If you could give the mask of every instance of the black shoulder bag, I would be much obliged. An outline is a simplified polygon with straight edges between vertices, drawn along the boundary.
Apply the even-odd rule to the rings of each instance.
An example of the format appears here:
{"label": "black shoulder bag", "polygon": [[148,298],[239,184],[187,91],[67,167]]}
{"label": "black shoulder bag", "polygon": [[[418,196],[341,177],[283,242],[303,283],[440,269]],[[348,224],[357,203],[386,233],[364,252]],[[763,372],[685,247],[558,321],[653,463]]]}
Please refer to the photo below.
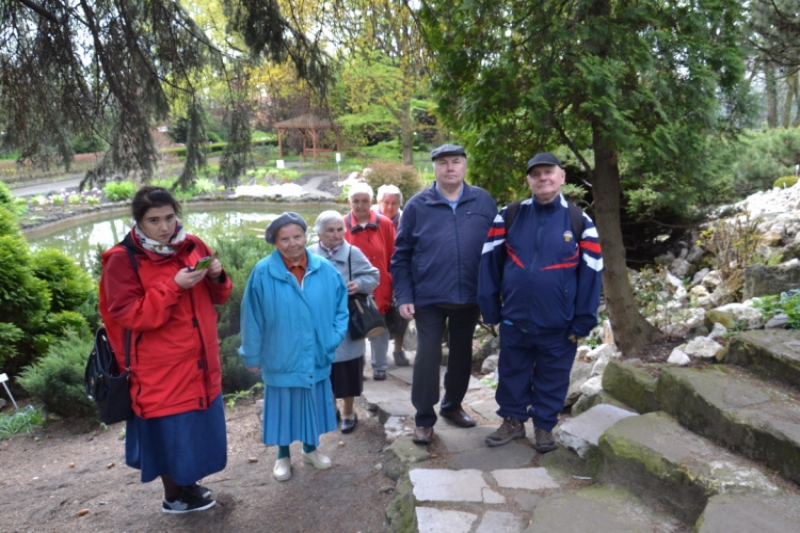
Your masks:
{"label": "black shoulder bag", "polygon": [[[387,329],[383,317],[380,313],[371,294],[356,293],[348,296],[349,321],[348,328],[351,340],[358,340],[375,336],[384,333]],[[349,277],[352,282],[352,266],[351,262],[352,246],[348,258]]]}

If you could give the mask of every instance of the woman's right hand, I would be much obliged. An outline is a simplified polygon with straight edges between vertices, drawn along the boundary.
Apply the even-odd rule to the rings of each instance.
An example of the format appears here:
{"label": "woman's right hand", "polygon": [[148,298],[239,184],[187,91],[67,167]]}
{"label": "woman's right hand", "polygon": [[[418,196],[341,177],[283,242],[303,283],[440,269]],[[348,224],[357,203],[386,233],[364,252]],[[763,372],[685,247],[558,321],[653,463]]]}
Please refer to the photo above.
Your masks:
{"label": "woman's right hand", "polygon": [[192,270],[188,267],[186,267],[179,270],[177,274],[175,275],[174,280],[179,286],[185,290],[188,290],[203,280],[206,276],[208,269]]}
{"label": "woman's right hand", "polygon": [[348,295],[353,295],[358,293],[360,289],[359,284],[355,281],[348,281],[346,285],[347,291],[348,291]]}

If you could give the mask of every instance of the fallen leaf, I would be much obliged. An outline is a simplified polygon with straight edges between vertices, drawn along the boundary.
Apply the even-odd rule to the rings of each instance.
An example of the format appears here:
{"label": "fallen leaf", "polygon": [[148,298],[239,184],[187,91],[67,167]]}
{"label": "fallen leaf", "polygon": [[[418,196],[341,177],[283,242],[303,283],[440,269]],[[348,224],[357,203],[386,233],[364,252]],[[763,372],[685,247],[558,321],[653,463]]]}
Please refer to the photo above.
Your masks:
{"label": "fallen leaf", "polygon": [[339,446],[343,446],[345,445],[344,441],[339,441],[338,444]]}
{"label": "fallen leaf", "polygon": [[69,462],[69,467],[72,468],[73,468],[77,465],[73,462],[71,462],[70,464]]}
{"label": "fallen leaf", "polygon": [[432,458],[438,458],[438,454],[434,453],[433,453],[429,456]]}
{"label": "fallen leaf", "polygon": [[78,516],[83,516],[89,513],[89,509],[82,509],[77,512]]}
{"label": "fallen leaf", "polygon": [[258,458],[256,457],[252,457],[252,456],[248,458],[248,462],[252,463],[256,463],[258,462]]}
{"label": "fallen leaf", "polygon": [[108,463],[106,467],[107,468],[109,469],[114,467],[115,466],[115,462],[111,461],[113,462]]}

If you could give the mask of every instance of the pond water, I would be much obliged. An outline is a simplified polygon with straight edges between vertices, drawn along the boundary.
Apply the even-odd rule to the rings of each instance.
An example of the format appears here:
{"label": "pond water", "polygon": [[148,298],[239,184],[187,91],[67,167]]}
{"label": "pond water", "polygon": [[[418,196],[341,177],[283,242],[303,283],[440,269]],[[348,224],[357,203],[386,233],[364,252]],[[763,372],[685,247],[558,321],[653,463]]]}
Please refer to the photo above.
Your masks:
{"label": "pond water", "polygon": [[[343,212],[348,211],[345,205],[275,204],[256,204],[242,205],[238,204],[217,205],[209,204],[184,206],[181,220],[187,232],[197,235],[212,247],[217,238],[233,237],[245,233],[251,233],[262,236],[268,223],[285,211],[294,211],[303,216],[309,227],[309,242],[317,241],[312,227],[320,212],[331,209]],[[62,222],[56,227],[36,230],[25,235],[32,249],[47,247],[59,249],[88,269],[94,262],[98,245],[106,249],[121,241],[129,231],[132,225],[132,219],[127,210],[86,219]]]}

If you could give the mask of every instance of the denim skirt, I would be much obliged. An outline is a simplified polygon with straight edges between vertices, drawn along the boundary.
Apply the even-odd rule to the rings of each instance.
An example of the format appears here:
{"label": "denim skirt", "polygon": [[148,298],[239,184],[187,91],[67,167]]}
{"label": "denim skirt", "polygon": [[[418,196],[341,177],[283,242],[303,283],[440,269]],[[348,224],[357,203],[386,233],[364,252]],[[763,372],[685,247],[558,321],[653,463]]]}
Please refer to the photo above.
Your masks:
{"label": "denim skirt", "polygon": [[204,477],[225,469],[227,458],[227,440],[223,399],[221,393],[207,409],[148,419],[144,419],[137,416],[127,422],[125,443],[126,465],[141,470],[141,482],[149,482],[162,475],[170,476],[177,485],[184,486],[193,484]]}

